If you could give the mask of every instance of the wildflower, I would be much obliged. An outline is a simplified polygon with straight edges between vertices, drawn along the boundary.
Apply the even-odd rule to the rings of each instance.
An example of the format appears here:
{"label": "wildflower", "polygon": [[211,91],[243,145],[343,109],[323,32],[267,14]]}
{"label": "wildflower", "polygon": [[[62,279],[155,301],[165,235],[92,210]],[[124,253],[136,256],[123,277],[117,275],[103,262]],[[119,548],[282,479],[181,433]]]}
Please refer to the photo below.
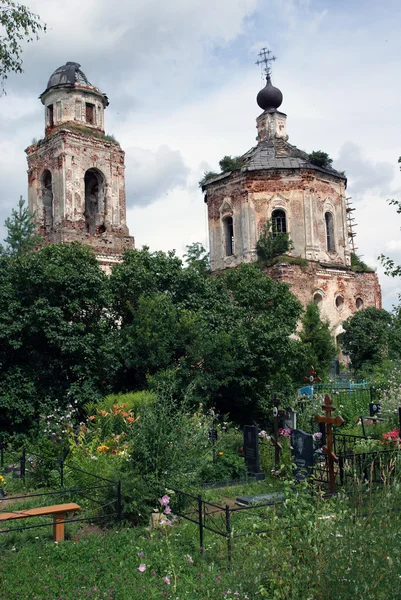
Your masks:
{"label": "wildflower", "polygon": [[0,475],[0,486],[5,486],[7,483],[4,477]]}
{"label": "wildflower", "polygon": [[164,512],[166,515],[171,514],[171,510],[170,506],[167,506],[164,511]]}
{"label": "wildflower", "polygon": [[170,497],[166,494],[160,499],[159,500],[160,504],[163,506],[167,507],[170,501]]}
{"label": "wildflower", "polygon": [[137,555],[139,557],[143,557],[144,556],[144,552],[140,551],[142,552],[138,552]]}
{"label": "wildflower", "polygon": [[224,453],[221,451],[219,452],[218,453],[219,456],[223,456]]}
{"label": "wildflower", "polygon": [[163,577],[163,579],[167,585],[170,585],[170,578],[168,576],[164,576],[166,577]]}
{"label": "wildflower", "polygon": [[146,571],[146,564],[143,564],[143,563],[138,566],[140,567],[137,567],[137,570],[142,573]]}
{"label": "wildflower", "polygon": [[192,564],[194,562],[192,557],[189,555],[187,555],[187,558],[188,562]]}
{"label": "wildflower", "polygon": [[101,445],[97,448],[97,452],[100,453],[107,452],[110,448],[106,445]]}

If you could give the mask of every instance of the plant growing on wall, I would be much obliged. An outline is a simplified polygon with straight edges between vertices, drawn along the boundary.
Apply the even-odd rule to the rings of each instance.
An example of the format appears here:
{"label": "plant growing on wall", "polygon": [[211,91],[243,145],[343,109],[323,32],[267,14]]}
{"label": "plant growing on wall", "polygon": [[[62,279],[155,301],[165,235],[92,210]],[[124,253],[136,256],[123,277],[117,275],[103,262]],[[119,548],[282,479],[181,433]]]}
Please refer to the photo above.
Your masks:
{"label": "plant growing on wall", "polygon": [[259,260],[268,263],[275,257],[285,254],[293,249],[294,247],[288,233],[274,232],[271,220],[267,220],[265,224],[262,232],[256,245],[257,252]]}
{"label": "plant growing on wall", "polygon": [[323,168],[330,167],[332,166],[333,159],[330,158],[328,154],[324,152],[319,150],[320,151],[314,151],[309,154],[309,161],[316,166]]}

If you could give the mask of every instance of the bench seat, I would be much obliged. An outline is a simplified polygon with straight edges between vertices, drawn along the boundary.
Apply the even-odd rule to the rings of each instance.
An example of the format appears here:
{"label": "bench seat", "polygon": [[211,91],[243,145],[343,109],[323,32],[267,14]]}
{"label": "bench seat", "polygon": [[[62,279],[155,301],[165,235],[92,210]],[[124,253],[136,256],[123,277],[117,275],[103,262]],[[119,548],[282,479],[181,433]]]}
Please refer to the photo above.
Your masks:
{"label": "bench seat", "polygon": [[80,510],[80,506],[75,503],[67,503],[65,504],[56,505],[27,509],[23,509],[10,512],[0,512],[0,521],[6,521],[16,519],[49,515],[53,515],[53,541],[58,542],[64,540],[64,529],[65,513],[70,512],[75,512]]}

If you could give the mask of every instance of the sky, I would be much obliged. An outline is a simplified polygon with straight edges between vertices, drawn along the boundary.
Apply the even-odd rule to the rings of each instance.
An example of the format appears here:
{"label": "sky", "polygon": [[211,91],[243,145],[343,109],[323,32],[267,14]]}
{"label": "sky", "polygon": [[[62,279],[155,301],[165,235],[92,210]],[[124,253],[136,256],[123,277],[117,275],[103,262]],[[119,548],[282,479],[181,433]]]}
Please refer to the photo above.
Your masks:
{"label": "sky", "polygon": [[115,136],[126,153],[127,222],[138,248],[147,245],[153,250],[175,250],[183,256],[186,246],[196,241],[208,246],[206,209],[198,183],[205,170],[218,170],[218,161],[225,155],[241,155],[256,144],[257,93],[264,84],[259,67],[255,63],[261,47],[268,46],[278,58],[273,65],[272,82],[283,91],[284,100],[280,110],[286,113],[289,142],[306,151],[325,150],[334,160],[333,167],[345,171],[348,178],[347,196],[351,197],[355,212],[357,252],[367,264],[376,267],[382,288],[384,309],[398,303],[399,281],[385,276],[377,258],[382,252],[401,264],[401,218],[387,199],[401,199],[401,175],[399,169],[401,118],[400,37],[401,2],[395,0],[255,0],[100,0],[28,0],[24,3],[47,23],[47,32],[24,48],[24,73],[8,77],[5,96],[0,97],[0,224],[10,213],[21,195],[27,198],[26,147],[44,133],[44,109],[39,99],[53,70],[68,61],[78,62],[91,83],[107,94],[111,102],[105,113],[105,131]]}

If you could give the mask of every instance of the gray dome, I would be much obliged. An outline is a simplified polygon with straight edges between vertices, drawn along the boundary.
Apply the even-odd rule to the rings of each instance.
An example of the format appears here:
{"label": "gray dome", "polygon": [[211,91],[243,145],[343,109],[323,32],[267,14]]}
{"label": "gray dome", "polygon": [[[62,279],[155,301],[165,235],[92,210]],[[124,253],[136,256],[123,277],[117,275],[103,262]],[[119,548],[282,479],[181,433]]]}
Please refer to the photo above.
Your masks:
{"label": "gray dome", "polygon": [[91,85],[87,79],[85,75],[80,69],[80,64],[73,62],[67,62],[65,65],[61,66],[54,71],[49,80],[47,86],[47,90],[53,87],[64,85],[73,85],[77,83],[87,85]]}
{"label": "gray dome", "polygon": [[257,98],[257,103],[263,110],[276,109],[280,106],[283,100],[283,96],[281,91],[277,88],[272,85],[271,82],[270,77],[267,77],[266,86],[258,93]]}

